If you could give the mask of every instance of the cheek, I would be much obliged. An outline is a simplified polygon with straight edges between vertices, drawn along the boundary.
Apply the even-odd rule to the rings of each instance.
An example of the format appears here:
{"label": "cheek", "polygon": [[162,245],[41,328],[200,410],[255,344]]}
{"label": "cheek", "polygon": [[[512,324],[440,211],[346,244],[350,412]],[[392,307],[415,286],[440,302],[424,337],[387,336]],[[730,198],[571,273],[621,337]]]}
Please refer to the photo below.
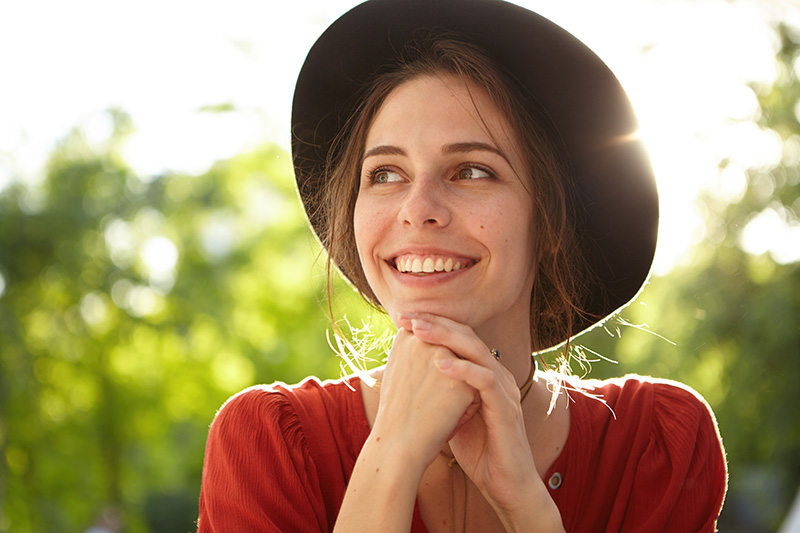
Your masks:
{"label": "cheek", "polygon": [[353,228],[354,236],[358,253],[362,266],[365,270],[369,268],[369,260],[372,256],[377,239],[380,234],[378,212],[366,203],[357,201],[355,206],[353,220]]}
{"label": "cheek", "polygon": [[365,222],[368,219],[364,216],[363,209],[359,208],[358,201],[355,207],[353,219],[353,232],[355,241],[359,256],[361,257],[363,249],[367,246],[368,236],[368,227]]}
{"label": "cheek", "polygon": [[519,267],[524,272],[532,271],[537,259],[536,246],[537,236],[533,213],[524,207],[509,207],[503,214],[503,225],[504,231],[501,239],[503,245]]}

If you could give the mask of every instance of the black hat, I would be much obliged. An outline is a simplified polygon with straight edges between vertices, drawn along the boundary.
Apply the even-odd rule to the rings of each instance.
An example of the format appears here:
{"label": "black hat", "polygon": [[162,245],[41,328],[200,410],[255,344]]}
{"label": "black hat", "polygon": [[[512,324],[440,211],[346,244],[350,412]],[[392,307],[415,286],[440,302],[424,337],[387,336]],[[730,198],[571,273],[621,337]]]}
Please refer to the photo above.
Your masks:
{"label": "black hat", "polygon": [[636,296],[648,277],[656,245],[658,218],[658,197],[652,168],[643,143],[636,136],[638,124],[629,100],[613,73],[590,49],[566,31],[538,14],[502,0],[371,0],[357,6],[334,22],[313,45],[298,77],[292,109],[292,151],[298,189],[313,229],[321,235],[324,222],[317,209],[318,193],[331,145],[358,104],[357,97],[376,75],[397,61],[399,52],[423,30],[442,30],[468,37],[470,42],[480,47],[502,69],[523,86],[533,108],[543,108],[562,143],[575,183],[577,210],[582,215],[577,231],[579,244],[598,280],[584,307],[588,317],[580,318],[575,331],[583,331],[613,314]]}

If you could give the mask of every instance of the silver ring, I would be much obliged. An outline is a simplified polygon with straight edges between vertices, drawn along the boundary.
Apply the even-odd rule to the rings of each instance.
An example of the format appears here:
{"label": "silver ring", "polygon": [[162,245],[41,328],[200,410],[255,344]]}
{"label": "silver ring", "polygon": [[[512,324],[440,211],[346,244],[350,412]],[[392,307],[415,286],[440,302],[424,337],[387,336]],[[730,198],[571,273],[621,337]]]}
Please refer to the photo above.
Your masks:
{"label": "silver ring", "polygon": [[498,350],[496,349],[491,349],[490,351],[492,356],[497,360],[499,360],[501,356]]}

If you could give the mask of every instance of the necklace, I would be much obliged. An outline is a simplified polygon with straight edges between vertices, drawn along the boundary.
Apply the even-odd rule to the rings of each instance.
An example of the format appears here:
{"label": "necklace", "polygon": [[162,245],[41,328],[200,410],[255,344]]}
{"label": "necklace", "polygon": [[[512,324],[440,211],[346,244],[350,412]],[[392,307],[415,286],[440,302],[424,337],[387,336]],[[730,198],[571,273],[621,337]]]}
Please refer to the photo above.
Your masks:
{"label": "necklace", "polygon": [[[439,454],[447,460],[447,465],[449,469],[449,500],[451,512],[451,529],[453,533],[456,533],[454,479],[455,472],[453,467],[459,466],[455,457],[446,455],[443,449]],[[531,354],[531,365],[529,374],[523,384],[519,387],[520,393],[520,404],[530,392],[534,381],[538,381],[536,374],[538,367],[535,357]],[[462,531],[466,532],[467,496],[467,476],[462,471],[464,497],[463,514],[462,521],[463,527]]]}

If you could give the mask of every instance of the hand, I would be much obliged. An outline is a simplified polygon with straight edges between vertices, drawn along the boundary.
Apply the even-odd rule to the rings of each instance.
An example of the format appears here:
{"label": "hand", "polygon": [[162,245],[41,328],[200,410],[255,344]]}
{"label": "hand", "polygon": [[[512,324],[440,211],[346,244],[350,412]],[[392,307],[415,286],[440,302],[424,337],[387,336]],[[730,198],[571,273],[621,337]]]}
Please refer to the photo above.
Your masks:
{"label": "hand", "polygon": [[434,363],[443,375],[468,385],[478,394],[479,408],[475,416],[462,416],[459,427],[450,440],[450,447],[462,470],[481,491],[506,526],[512,528],[519,518],[537,506],[536,501],[541,502],[545,508],[555,509],[537,473],[527,435],[520,399],[520,393],[513,375],[491,355],[490,349],[481,341],[470,327],[439,316],[417,313],[400,316],[399,324],[409,328],[417,339],[431,345],[445,347],[458,356],[438,359]]}
{"label": "hand", "polygon": [[393,453],[400,453],[422,472],[436,458],[442,447],[459,423],[478,408],[477,395],[473,388],[461,380],[451,378],[438,370],[436,365],[447,360],[458,361],[456,355],[446,346],[429,344],[412,333],[410,322],[398,330],[380,386],[380,400],[373,429],[375,435],[393,443]]}

